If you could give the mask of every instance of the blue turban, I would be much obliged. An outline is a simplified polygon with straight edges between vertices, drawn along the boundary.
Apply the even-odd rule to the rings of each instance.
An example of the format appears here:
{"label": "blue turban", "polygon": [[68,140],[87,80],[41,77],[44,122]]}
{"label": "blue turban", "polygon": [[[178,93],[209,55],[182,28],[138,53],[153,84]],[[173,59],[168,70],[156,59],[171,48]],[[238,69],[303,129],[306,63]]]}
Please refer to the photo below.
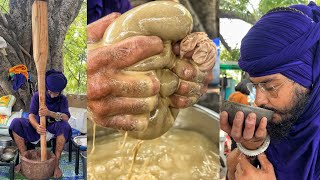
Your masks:
{"label": "blue turban", "polygon": [[46,72],[46,89],[47,89],[53,92],[62,92],[64,88],[65,88],[67,84],[67,80],[63,73],[59,71],[53,69]]}
{"label": "blue turban", "polygon": [[270,11],[259,20],[249,31],[242,41],[240,52],[239,66],[252,77],[264,76],[279,73],[289,78],[310,90],[310,99],[303,113],[290,131],[288,137],[276,143],[272,142],[266,152],[268,158],[273,165],[278,179],[320,179],[320,81],[320,7],[311,1],[308,6],[304,5],[295,5],[288,8],[277,8]]}

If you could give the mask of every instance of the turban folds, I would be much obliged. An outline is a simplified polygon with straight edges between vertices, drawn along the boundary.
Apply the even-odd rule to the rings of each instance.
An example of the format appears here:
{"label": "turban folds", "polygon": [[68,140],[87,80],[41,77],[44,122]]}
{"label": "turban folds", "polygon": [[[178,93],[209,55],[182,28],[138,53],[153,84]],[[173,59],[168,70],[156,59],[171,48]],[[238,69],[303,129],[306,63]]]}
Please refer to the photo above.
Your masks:
{"label": "turban folds", "polygon": [[292,128],[286,138],[276,143],[271,140],[270,146],[266,151],[267,156],[274,167],[277,179],[320,179],[320,81],[320,7],[311,1],[308,5],[295,5],[288,8],[277,8],[269,12],[265,15],[254,25],[243,39],[241,43],[239,64],[240,68],[249,73],[251,77],[257,77],[280,73],[310,90],[310,98],[302,114]]}
{"label": "turban folds", "polygon": [[59,71],[53,69],[46,72],[46,88],[51,91],[54,92],[61,92],[65,88],[67,84],[67,80],[63,73]]}
{"label": "turban folds", "polygon": [[320,21],[319,7],[312,2],[308,6],[300,5],[291,6],[290,8],[280,8],[270,12],[265,15],[254,25],[243,39],[241,44],[239,64],[240,68],[249,73],[251,77],[263,76],[278,73],[280,73],[305,87],[310,89],[316,80],[317,75],[313,74],[313,70],[316,52],[319,50],[320,28],[319,19]]}

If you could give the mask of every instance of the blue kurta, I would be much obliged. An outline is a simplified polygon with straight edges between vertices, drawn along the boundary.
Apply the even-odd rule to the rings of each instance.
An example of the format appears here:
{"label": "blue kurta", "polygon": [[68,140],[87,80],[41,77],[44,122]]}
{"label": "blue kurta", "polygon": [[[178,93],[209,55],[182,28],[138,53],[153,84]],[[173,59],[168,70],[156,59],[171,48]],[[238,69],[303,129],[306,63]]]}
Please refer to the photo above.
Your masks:
{"label": "blue kurta", "polygon": [[88,1],[87,10],[87,24],[89,24],[99,19],[104,16],[105,16],[113,12],[118,12],[122,14],[132,8],[130,2],[127,0],[90,0]]}
{"label": "blue kurta", "polygon": [[[40,135],[36,131],[31,124],[28,119],[22,118],[15,118],[12,122],[9,128],[9,132],[12,137],[12,131],[21,137],[25,139],[26,142],[36,142],[40,139]],[[69,138],[69,134],[71,130],[71,127],[68,122],[62,120],[60,121],[55,121],[55,119],[50,117],[46,117],[47,121],[46,120],[47,131],[54,135],[55,138],[63,133],[66,140],[66,142]],[[62,94],[55,98],[51,98],[47,93],[46,98],[46,106],[50,111],[64,113],[70,118],[70,113],[68,109],[68,101],[66,97]],[[36,115],[36,119],[40,125],[40,118],[38,114],[39,108],[39,95],[37,91],[31,99],[30,109],[30,113]]]}

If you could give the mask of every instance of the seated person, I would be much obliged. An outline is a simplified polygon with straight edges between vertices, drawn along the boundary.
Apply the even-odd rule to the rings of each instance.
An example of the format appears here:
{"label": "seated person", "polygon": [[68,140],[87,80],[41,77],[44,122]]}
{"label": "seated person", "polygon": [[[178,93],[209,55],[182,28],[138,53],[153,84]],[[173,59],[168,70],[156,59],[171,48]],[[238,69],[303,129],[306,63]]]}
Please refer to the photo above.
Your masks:
{"label": "seated person", "polygon": [[[47,135],[47,140],[53,137],[57,138],[56,139],[56,149],[55,154],[57,159],[56,162],[56,166],[54,172],[54,178],[58,178],[62,176],[61,168],[60,170],[59,165],[59,161],[64,145],[69,138],[69,133],[71,128],[68,122],[70,115],[68,108],[68,103],[67,98],[63,95],[61,93],[67,84],[67,80],[65,76],[60,72],[53,69],[46,72],[46,107],[39,109],[39,95],[37,91],[34,95],[31,100],[30,109],[29,120],[24,118],[17,118],[13,120],[9,128],[9,132],[11,136],[14,140],[18,147],[20,153],[23,157],[27,150],[26,143],[37,144],[40,139],[40,135],[45,134]],[[46,129],[40,125],[40,116],[46,116]],[[20,171],[20,165],[17,165],[16,170]]]}

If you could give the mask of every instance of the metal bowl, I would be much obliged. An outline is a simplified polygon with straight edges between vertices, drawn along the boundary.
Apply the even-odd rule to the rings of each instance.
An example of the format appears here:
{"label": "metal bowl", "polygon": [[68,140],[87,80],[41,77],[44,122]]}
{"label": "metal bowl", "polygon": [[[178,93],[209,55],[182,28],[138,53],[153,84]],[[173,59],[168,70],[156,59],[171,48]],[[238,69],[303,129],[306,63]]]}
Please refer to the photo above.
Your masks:
{"label": "metal bowl", "polygon": [[15,153],[10,152],[6,152],[2,154],[1,157],[2,161],[8,162],[13,160],[15,156]]}
{"label": "metal bowl", "polygon": [[249,113],[255,113],[256,115],[256,128],[257,128],[259,124],[261,119],[264,117],[266,117],[268,121],[272,119],[274,113],[273,111],[257,107],[252,107],[237,103],[228,101],[224,101],[222,104],[221,108],[221,112],[225,110],[228,114],[228,121],[231,126],[235,117],[235,115],[238,111],[242,111],[244,113],[244,117],[247,117]]}
{"label": "metal bowl", "polygon": [[17,154],[18,148],[13,146],[9,146],[5,148],[4,147],[3,153],[7,153],[7,152],[15,154],[16,152]]}
{"label": "metal bowl", "polygon": [[8,136],[0,136],[0,147],[3,147],[12,146],[12,138]]}

